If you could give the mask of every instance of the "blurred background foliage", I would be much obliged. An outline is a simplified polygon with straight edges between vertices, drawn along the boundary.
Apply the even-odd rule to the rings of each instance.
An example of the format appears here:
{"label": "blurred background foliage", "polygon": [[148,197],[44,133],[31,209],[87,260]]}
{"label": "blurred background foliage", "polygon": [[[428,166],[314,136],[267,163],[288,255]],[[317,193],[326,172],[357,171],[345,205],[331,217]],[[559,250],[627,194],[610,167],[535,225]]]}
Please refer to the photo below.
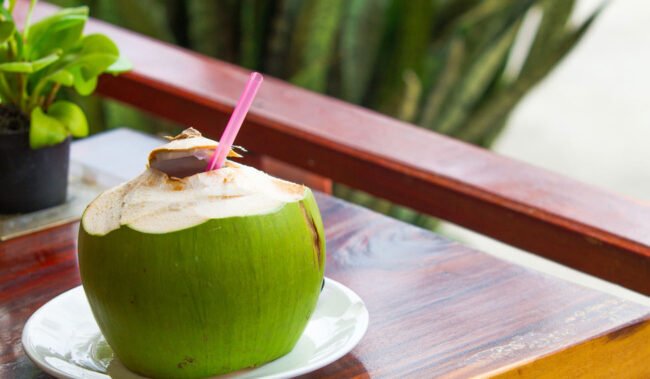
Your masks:
{"label": "blurred background foliage", "polygon": [[[509,113],[528,91],[549,73],[552,69],[578,42],[595,18],[596,13],[579,25],[572,25],[569,21],[575,1],[570,0],[201,0],[53,0],[61,6],[88,5],[93,16],[138,32],[289,81],[297,85],[373,109],[396,118],[488,148],[505,126]],[[148,116],[114,102],[88,98],[79,100],[88,111],[93,132],[124,125],[152,133],[173,131],[177,126]],[[425,227],[433,227],[436,220],[337,184],[336,195]],[[526,43],[520,32],[523,24],[527,24],[528,44],[522,48]],[[515,56],[513,46],[519,46],[519,56]]]}

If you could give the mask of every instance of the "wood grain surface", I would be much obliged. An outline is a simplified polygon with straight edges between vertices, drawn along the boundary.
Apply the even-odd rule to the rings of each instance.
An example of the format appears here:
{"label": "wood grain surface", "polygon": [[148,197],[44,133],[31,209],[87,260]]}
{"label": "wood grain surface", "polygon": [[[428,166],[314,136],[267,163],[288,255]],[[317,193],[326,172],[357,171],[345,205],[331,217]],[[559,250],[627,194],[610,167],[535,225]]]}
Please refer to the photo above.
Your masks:
{"label": "wood grain surface", "polygon": [[[636,371],[616,371],[618,378],[648,375],[649,350],[640,346],[647,342],[650,310],[646,307],[532,271],[444,239],[430,232],[391,219],[325,195],[319,195],[317,199],[324,217],[328,252],[326,275],[353,289],[365,301],[370,313],[370,324],[367,334],[356,348],[342,359],[306,377],[312,378],[373,377],[379,378],[434,377],[463,378],[494,373],[501,375],[522,369],[524,373],[545,372],[551,363],[556,369],[581,368],[584,375],[591,374],[592,357],[612,356],[610,370],[617,370],[616,357],[625,357],[626,367],[636,367]],[[0,378],[27,378],[43,376],[24,355],[20,341],[23,326],[30,314],[54,296],[79,284],[76,259],[77,224],[71,224],[0,244]],[[550,362],[545,366],[533,366],[537,360]],[[591,353],[572,354],[582,347]]]}
{"label": "wood grain surface", "polygon": [[[646,320],[640,323],[634,322],[614,333],[606,334],[593,339],[585,343],[570,347],[558,354],[549,354],[543,357],[503,368],[487,374],[483,377],[491,377],[500,379],[525,378],[553,379],[558,378],[578,378],[583,377],[609,379],[626,377],[631,378],[650,378],[650,363],[648,359],[650,355],[650,320]],[[584,362],[584,364],[576,365],[572,362]],[[634,334],[633,338],[629,338],[630,334]],[[643,361],[638,358],[645,357]]]}
{"label": "wood grain surface", "polygon": [[[515,161],[343,102],[304,90],[272,78],[267,78],[257,97],[238,140],[248,148],[351,186],[453,222],[567,265],[646,294],[650,294],[650,206],[588,186],[530,165]],[[87,27],[87,31],[107,33],[134,63],[134,71],[118,77],[104,76],[98,88],[100,93],[186,125],[192,125],[218,138],[248,76],[248,72],[240,68],[94,20]],[[35,18],[51,13],[56,8],[39,2]],[[19,11],[24,11],[27,2],[22,2]]]}

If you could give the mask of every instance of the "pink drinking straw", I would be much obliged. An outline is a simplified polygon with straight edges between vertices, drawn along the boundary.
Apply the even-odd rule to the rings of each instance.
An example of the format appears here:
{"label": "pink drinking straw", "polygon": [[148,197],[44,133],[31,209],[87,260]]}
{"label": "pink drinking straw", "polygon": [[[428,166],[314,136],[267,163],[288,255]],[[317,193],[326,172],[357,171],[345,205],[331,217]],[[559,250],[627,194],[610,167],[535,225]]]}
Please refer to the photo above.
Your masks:
{"label": "pink drinking straw", "polygon": [[229,121],[220,139],[219,144],[211,157],[206,169],[208,171],[221,168],[222,167],[247,114],[255,97],[257,92],[261,85],[264,77],[258,72],[252,72],[243,92],[237,103]]}

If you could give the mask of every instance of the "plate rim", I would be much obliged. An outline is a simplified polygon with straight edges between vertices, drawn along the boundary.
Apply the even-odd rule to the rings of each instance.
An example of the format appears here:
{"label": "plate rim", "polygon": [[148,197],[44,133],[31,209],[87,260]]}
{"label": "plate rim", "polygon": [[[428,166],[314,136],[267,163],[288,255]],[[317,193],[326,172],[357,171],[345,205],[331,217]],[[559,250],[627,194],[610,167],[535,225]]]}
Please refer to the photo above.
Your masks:
{"label": "plate rim", "polygon": [[[367,331],[369,323],[369,313],[367,307],[361,297],[348,287],[337,281],[324,276],[325,283],[325,287],[331,287],[341,292],[354,303],[360,303],[362,306],[360,315],[357,319],[357,324],[347,343],[340,349],[335,352],[312,364],[297,368],[283,373],[268,375],[260,378],[268,379],[293,377],[315,371],[332,363],[340,359],[354,349],[361,340]],[[47,373],[58,378],[73,379],[83,378],[86,376],[75,377],[49,364],[45,361],[39,358],[30,340],[29,332],[36,320],[49,304],[62,297],[67,296],[72,292],[81,290],[85,301],[88,302],[82,285],[78,285],[57,295],[46,302],[30,315],[23,328],[21,335],[21,343],[25,353],[35,366]],[[90,371],[94,374],[103,376],[109,379],[112,378],[106,373],[102,373],[79,366],[75,366],[82,370],[82,374]],[[235,372],[223,374],[224,375],[233,375]],[[256,368],[265,366],[261,365]]]}

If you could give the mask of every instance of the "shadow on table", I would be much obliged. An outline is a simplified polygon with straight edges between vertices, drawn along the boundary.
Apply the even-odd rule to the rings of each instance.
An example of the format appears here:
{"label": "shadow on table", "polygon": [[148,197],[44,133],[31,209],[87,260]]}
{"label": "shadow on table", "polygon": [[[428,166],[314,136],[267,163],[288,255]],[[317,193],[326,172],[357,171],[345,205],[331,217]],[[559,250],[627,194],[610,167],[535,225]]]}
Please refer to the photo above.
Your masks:
{"label": "shadow on table", "polygon": [[[302,378],[313,378],[348,377],[363,378],[370,377],[363,364],[356,358],[354,354],[350,353],[337,361],[312,373],[299,377]],[[113,379],[147,379],[144,377],[136,374],[130,371],[115,357],[107,368],[107,374]],[[234,379],[242,375],[245,375],[248,370],[242,370],[233,373],[220,376],[213,378],[225,379],[232,378]]]}
{"label": "shadow on table", "polygon": [[300,379],[317,378],[321,379],[328,378],[370,378],[370,375],[363,364],[353,353],[349,353],[342,358],[316,371],[299,377]]}

